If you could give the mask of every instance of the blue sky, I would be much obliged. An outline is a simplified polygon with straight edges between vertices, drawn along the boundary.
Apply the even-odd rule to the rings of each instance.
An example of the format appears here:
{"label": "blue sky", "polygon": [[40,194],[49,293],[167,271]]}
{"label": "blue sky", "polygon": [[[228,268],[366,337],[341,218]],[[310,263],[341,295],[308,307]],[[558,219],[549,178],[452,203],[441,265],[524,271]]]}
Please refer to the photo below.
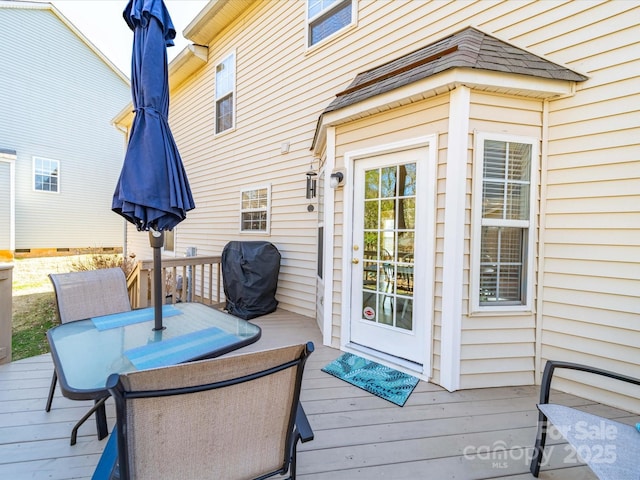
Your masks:
{"label": "blue sky", "polygon": [[[50,0],[53,5],[69,20],[105,55],[126,75],[130,77],[130,63],[132,43],[132,33],[124,21],[122,13],[127,3],[127,0]],[[208,2],[207,0],[164,0],[168,9],[177,32],[175,46],[168,49],[169,61],[173,59],[189,42],[183,38],[182,32]]]}

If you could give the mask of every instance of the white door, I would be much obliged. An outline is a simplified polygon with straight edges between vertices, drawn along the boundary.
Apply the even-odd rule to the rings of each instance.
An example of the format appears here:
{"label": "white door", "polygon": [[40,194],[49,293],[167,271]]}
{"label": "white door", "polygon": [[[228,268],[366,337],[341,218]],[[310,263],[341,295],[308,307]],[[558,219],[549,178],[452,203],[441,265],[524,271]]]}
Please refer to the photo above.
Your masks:
{"label": "white door", "polygon": [[432,321],[427,317],[425,296],[424,273],[428,259],[425,234],[424,224],[432,219],[433,213],[425,208],[425,181],[423,177],[427,175],[428,147],[422,147],[358,159],[354,163],[353,233],[351,249],[352,274],[350,339],[353,343],[422,365],[430,354],[424,331]]}

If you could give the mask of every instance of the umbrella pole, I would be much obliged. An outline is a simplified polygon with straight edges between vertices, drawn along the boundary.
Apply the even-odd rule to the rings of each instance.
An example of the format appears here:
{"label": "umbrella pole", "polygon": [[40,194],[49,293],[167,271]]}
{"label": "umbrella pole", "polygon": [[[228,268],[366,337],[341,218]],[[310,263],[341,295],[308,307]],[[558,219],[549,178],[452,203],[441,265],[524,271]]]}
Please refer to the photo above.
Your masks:
{"label": "umbrella pole", "polygon": [[153,292],[154,314],[154,331],[164,330],[162,318],[162,274],[161,249],[164,243],[164,231],[149,230],[149,236],[150,244],[153,249]]}

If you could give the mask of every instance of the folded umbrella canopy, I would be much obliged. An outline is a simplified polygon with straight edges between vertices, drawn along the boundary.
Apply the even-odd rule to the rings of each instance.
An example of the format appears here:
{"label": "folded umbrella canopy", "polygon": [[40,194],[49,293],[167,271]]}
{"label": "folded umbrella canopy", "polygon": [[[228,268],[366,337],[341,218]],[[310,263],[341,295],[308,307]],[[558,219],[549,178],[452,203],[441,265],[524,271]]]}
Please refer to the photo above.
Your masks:
{"label": "folded umbrella canopy", "polygon": [[112,209],[133,224],[141,231],[150,231],[151,245],[154,249],[154,302],[156,309],[155,330],[162,329],[161,306],[161,261],[160,252],[163,242],[163,231],[172,229],[186,217],[186,212],[195,207],[184,167],[168,123],[169,101],[168,72],[166,46],[172,46],[176,33],[167,9],[162,0],[129,0],[123,14],[125,20],[134,33],[132,60],[131,89],[135,115],[133,120],[122,170],[113,196]]}

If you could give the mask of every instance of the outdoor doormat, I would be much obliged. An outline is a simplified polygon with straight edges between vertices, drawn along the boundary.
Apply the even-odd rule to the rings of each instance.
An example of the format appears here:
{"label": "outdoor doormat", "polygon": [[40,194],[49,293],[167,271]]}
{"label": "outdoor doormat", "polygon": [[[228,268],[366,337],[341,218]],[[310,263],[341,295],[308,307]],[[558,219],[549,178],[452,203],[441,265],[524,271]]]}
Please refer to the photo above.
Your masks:
{"label": "outdoor doormat", "polygon": [[377,363],[349,353],[345,353],[321,370],[342,380],[399,406],[403,406],[420,379]]}

